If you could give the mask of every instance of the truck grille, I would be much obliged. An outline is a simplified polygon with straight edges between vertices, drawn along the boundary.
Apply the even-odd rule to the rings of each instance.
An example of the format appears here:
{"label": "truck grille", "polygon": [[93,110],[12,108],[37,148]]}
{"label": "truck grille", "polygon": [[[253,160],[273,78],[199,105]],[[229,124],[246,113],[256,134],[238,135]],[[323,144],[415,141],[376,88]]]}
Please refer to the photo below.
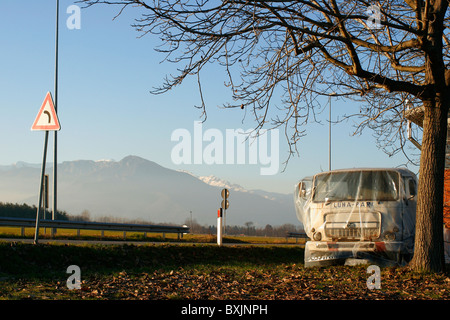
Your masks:
{"label": "truck grille", "polygon": [[368,213],[337,213],[327,214],[325,217],[325,234],[328,238],[344,240],[366,240],[375,239],[380,236],[381,218],[381,214],[377,212],[370,212]]}

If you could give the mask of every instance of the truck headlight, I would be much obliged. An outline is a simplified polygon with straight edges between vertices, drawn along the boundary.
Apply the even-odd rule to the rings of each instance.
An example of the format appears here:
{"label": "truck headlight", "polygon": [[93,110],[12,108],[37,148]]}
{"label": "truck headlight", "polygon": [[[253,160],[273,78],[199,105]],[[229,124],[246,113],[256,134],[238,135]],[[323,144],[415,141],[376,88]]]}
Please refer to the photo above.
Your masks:
{"label": "truck headlight", "polygon": [[314,232],[313,239],[316,241],[321,241],[322,237],[321,233],[319,232],[315,233]]}
{"label": "truck headlight", "polygon": [[385,232],[383,236],[384,240],[389,241],[394,241],[396,238],[396,236],[394,232]]}

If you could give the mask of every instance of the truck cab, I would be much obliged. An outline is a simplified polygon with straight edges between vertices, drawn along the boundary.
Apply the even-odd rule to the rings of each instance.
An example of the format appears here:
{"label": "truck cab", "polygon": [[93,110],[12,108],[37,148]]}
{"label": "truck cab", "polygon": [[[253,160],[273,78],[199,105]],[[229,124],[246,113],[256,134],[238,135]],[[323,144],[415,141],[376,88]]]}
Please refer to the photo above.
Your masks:
{"label": "truck cab", "polygon": [[305,232],[310,239],[305,245],[305,267],[342,264],[358,261],[362,263],[376,263],[385,265],[407,263],[412,257],[414,245],[417,189],[417,176],[407,169],[399,168],[359,168],[357,169],[335,170],[321,173],[302,179],[295,188],[294,198],[297,216],[304,226]]}

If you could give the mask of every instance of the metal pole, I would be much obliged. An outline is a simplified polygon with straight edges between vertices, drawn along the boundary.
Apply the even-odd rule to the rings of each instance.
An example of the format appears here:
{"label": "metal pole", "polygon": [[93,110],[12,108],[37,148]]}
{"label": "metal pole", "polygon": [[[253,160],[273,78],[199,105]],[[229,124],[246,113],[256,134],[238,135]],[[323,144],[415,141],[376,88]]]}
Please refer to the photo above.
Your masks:
{"label": "metal pole", "polygon": [[[43,188],[43,211],[43,219],[46,220],[47,218],[46,214],[49,206],[48,199],[49,201],[48,194],[48,178],[49,178],[48,174],[46,174],[44,175]],[[45,226],[44,228],[44,234],[46,234],[46,232],[47,228]]]}
{"label": "metal pole", "polygon": [[39,229],[39,225],[40,215],[42,203],[42,198],[43,184],[45,172],[47,150],[48,140],[49,131],[45,131],[45,137],[43,155],[43,159],[41,173],[40,183],[39,194],[37,211],[36,216],[35,233],[34,240],[34,244],[38,244]]}
{"label": "metal pole", "polygon": [[223,233],[225,236],[226,232],[226,209],[223,209]]}
{"label": "metal pole", "polygon": [[[55,112],[57,113],[58,101],[58,49],[59,27],[59,0],[56,0],[56,22],[55,57],[55,68],[54,101]],[[57,211],[57,131],[54,131],[54,149],[53,172],[53,201],[52,216],[52,220],[55,220]],[[53,227],[52,232],[52,236],[54,236],[56,230]]]}
{"label": "metal pole", "polygon": [[221,246],[222,244],[222,222],[223,210],[221,207],[218,211],[217,226],[217,242],[218,246]]}
{"label": "metal pole", "polygon": [[329,96],[329,171],[331,171],[331,96]]}

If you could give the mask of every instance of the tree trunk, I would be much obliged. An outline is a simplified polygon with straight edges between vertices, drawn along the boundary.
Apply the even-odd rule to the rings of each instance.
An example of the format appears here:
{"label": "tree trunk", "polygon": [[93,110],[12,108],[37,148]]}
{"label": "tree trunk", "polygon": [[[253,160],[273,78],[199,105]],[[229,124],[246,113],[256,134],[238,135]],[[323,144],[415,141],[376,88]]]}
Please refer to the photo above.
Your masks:
{"label": "tree trunk", "polygon": [[415,246],[413,259],[410,264],[411,268],[417,271],[436,272],[443,272],[445,267],[444,256],[443,231],[443,194],[445,159],[445,154],[447,127],[448,107],[447,99],[437,99],[432,103],[424,103],[424,113],[422,147],[420,162],[419,185],[417,207],[416,223]]}
{"label": "tree trunk", "polygon": [[444,20],[448,5],[447,0],[436,0],[430,3],[425,17],[427,28],[420,39],[425,53],[425,80],[428,88],[423,92],[424,112],[422,145],[420,163],[419,182],[416,221],[415,248],[413,258],[410,265],[414,270],[430,272],[441,272],[445,270],[443,232],[443,197],[445,161],[448,109],[450,100],[446,80],[446,67],[443,60],[443,47],[442,38],[444,26]]}

